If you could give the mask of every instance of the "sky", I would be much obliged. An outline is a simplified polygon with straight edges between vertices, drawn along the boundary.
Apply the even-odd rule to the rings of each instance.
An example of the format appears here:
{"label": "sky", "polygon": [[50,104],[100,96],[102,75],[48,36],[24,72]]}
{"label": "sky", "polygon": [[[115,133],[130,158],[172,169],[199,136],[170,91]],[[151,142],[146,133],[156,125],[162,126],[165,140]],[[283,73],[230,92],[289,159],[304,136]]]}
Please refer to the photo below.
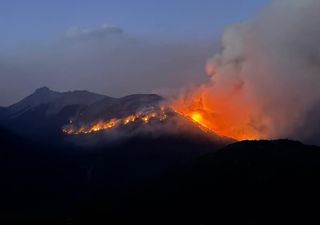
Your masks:
{"label": "sky", "polygon": [[184,86],[189,83],[200,82],[204,79],[204,73],[206,60],[212,54],[225,27],[229,25],[253,19],[270,0],[249,0],[245,1],[233,0],[114,0],[27,0],[0,0],[0,105],[9,105],[29,94],[39,86],[46,86],[59,90],[84,89],[114,96],[120,96],[136,92],[149,92],[165,90]]}

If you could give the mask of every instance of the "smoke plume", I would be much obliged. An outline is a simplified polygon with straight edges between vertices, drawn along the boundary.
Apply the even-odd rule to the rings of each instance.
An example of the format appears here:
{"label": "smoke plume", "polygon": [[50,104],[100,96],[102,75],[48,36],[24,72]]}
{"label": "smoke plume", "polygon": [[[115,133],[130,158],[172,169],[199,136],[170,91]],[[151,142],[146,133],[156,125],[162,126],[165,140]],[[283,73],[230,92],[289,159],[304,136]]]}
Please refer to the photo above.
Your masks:
{"label": "smoke plume", "polygon": [[228,126],[229,133],[249,132],[254,133],[253,137],[264,138],[292,138],[313,143],[320,143],[319,137],[320,131],[320,32],[320,0],[279,0],[273,2],[253,21],[232,26],[227,28],[222,38],[222,51],[211,58],[207,64],[207,71],[211,78],[210,83],[205,85],[198,90],[195,96],[201,95],[202,103],[211,114],[223,121],[223,125],[217,124],[211,126]]}

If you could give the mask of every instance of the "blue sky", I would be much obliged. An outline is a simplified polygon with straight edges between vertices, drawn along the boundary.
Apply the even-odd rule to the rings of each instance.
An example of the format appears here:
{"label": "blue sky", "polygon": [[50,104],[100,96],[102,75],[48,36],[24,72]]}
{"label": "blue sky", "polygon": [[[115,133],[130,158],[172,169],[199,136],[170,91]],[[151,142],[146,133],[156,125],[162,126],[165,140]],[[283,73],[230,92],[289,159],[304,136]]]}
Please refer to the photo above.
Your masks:
{"label": "blue sky", "polygon": [[218,41],[226,26],[249,20],[253,20],[271,0],[133,0],[0,0],[0,105],[9,105],[31,93],[37,88],[45,86],[58,91],[75,90],[87,90],[113,96],[122,96],[135,93],[159,93],[205,82],[208,78],[205,71],[206,60],[211,57],[219,47]]}
{"label": "blue sky", "polygon": [[0,45],[10,47],[22,44],[51,41],[62,36],[66,29],[76,26],[81,27],[94,27],[105,23],[118,26],[122,28],[127,32],[133,35],[142,35],[159,36],[165,38],[205,38],[220,34],[223,29],[226,25],[250,19],[251,19],[271,0],[245,0],[241,1],[237,0],[53,0],[0,0],[0,18],[1,40]]}

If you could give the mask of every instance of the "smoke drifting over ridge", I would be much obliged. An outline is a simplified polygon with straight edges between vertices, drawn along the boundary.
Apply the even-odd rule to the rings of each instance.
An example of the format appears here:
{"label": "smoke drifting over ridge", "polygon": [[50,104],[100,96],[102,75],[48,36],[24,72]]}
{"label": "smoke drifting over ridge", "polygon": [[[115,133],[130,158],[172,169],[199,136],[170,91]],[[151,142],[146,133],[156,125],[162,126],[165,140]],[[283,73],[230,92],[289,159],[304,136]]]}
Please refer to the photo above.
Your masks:
{"label": "smoke drifting over ridge", "polygon": [[230,130],[251,130],[256,134],[252,137],[265,138],[294,138],[312,143],[319,143],[320,125],[320,21],[320,0],[277,0],[265,9],[259,17],[254,21],[236,25],[227,28],[222,39],[223,50],[214,56],[207,62],[207,70],[211,78],[210,83],[205,85],[194,92],[194,98],[199,97],[203,100],[204,107],[222,118],[232,122]]}

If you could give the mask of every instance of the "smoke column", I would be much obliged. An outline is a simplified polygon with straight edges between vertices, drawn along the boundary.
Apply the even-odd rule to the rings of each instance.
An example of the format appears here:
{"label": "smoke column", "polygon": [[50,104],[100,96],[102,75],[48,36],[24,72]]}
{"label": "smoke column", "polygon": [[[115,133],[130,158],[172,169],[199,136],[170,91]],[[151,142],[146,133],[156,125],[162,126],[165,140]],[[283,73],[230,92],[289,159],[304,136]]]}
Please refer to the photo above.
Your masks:
{"label": "smoke column", "polygon": [[280,0],[272,2],[254,21],[239,24],[226,28],[222,40],[222,51],[209,59],[207,65],[207,70],[211,81],[192,93],[193,99],[200,96],[205,111],[209,113],[207,126],[221,130],[223,134],[246,139],[246,135],[252,139],[259,138],[293,138],[312,143],[320,143],[320,25],[320,0]]}

